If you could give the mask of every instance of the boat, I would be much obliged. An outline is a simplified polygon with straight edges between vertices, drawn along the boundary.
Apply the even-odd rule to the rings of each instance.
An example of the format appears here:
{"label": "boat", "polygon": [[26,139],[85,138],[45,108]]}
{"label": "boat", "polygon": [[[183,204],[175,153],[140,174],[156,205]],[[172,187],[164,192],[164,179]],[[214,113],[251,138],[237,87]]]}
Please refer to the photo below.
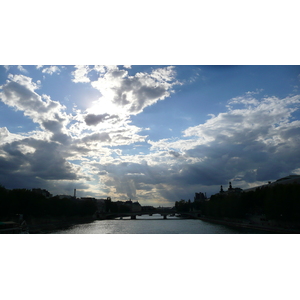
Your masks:
{"label": "boat", "polygon": [[23,221],[20,223],[12,221],[6,221],[4,222],[0,222],[0,234],[20,234],[29,233],[26,221]]}

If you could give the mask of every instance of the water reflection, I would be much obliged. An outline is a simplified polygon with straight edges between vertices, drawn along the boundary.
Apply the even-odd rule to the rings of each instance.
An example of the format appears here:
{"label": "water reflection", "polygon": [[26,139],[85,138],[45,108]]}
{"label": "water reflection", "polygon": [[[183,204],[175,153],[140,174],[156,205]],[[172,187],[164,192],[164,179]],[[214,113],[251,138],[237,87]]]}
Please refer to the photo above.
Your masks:
{"label": "water reflection", "polygon": [[230,227],[223,225],[206,222],[201,220],[189,219],[182,219],[175,217],[169,217],[165,221],[161,215],[154,215],[152,216],[141,216],[134,220],[128,218],[108,220],[97,220],[91,223],[76,225],[66,229],[54,232],[52,233],[65,234],[242,234],[265,233],[260,231],[250,229],[236,228]]}

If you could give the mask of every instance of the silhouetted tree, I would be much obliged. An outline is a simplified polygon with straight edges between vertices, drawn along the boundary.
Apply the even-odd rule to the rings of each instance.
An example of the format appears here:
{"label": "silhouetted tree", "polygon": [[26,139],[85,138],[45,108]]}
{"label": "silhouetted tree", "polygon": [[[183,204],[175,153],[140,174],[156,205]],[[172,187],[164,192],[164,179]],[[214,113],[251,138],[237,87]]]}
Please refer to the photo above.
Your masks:
{"label": "silhouetted tree", "polygon": [[18,189],[8,190],[1,186],[0,187],[0,216],[2,220],[10,219],[13,216],[17,214],[23,214],[26,219],[33,217],[60,217],[83,216],[94,215],[92,214],[98,209],[94,200],[80,200],[65,198],[61,199],[58,197],[47,198],[42,195],[26,189]]}

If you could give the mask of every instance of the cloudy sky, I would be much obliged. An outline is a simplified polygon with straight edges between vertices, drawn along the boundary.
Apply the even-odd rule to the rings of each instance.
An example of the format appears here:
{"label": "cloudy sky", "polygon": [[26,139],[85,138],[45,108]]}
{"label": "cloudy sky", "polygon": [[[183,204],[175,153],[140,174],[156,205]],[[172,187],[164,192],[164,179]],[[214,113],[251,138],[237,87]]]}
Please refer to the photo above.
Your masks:
{"label": "cloudy sky", "polygon": [[120,65],[116,66],[92,65],[67,66],[59,65],[0,66],[0,183],[7,188],[45,188],[53,194],[72,194],[75,187],[79,197],[90,196],[100,198],[111,196],[113,201],[132,199],[144,205],[171,206],[179,199],[192,200],[195,192],[206,192],[208,196],[219,191],[220,184],[227,187],[229,180],[236,187],[247,188],[262,184],[290,174],[300,174],[300,66],[250,66],[144,65]]}

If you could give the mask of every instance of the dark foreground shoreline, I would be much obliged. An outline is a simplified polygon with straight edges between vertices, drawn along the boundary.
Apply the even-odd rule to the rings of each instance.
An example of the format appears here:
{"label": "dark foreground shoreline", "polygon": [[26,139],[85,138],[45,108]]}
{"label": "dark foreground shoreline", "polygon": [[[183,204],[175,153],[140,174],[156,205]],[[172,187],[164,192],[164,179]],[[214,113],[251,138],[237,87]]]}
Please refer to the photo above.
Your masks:
{"label": "dark foreground shoreline", "polygon": [[263,231],[266,233],[288,234],[298,234],[300,233],[300,229],[294,228],[284,228],[276,226],[271,226],[259,224],[249,224],[245,219],[245,223],[242,221],[225,220],[206,217],[200,217],[196,218],[199,219],[203,221],[213,223],[220,224],[232,227],[244,228],[245,229],[251,229]]}
{"label": "dark foreground shoreline", "polygon": [[55,231],[66,229],[72,226],[80,224],[90,223],[94,221],[95,219],[91,217],[79,217],[75,218],[66,219],[44,220],[35,220],[27,224],[27,230],[29,234],[49,234],[47,233],[55,234]]}

